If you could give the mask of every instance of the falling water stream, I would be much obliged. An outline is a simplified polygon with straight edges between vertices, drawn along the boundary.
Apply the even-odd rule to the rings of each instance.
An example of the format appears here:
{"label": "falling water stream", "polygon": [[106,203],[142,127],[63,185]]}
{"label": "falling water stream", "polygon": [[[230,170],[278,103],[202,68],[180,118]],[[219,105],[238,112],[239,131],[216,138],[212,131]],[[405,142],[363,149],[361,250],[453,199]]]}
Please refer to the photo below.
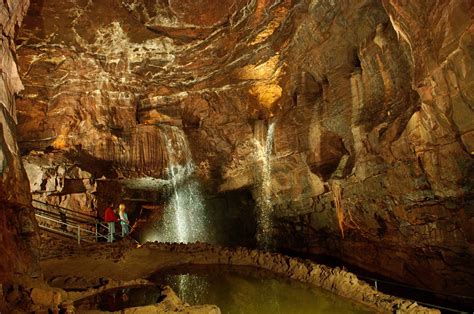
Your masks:
{"label": "falling water stream", "polygon": [[200,185],[194,173],[196,168],[192,158],[192,155],[184,132],[180,129],[176,127],[168,127],[163,129],[162,136],[165,144],[168,160],[168,165],[166,174],[168,185],[168,200],[166,204],[162,219],[157,225],[153,235],[149,240],[164,242],[181,242],[186,243],[200,241],[205,242],[210,240],[211,234],[207,228],[207,217]]}
{"label": "falling water stream", "polygon": [[260,177],[258,181],[258,191],[257,204],[258,208],[257,227],[257,243],[261,248],[268,249],[272,247],[272,218],[273,206],[271,192],[271,158],[273,147],[274,132],[276,123],[274,121],[269,124],[265,141],[265,143],[260,143],[259,148],[259,158],[261,161],[261,166]]}

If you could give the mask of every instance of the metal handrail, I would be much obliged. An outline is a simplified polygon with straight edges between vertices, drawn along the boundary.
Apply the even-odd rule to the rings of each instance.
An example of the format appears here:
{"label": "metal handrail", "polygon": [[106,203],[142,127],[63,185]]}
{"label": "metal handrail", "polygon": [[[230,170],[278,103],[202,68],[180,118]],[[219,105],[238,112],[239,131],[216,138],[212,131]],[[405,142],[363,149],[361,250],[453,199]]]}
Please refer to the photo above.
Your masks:
{"label": "metal handrail", "polygon": [[47,203],[42,201],[36,200],[32,200],[32,203],[38,203],[47,207],[49,207],[61,210],[62,211],[67,212],[73,215],[75,215],[84,219],[94,220],[98,220],[98,218],[92,215],[87,214],[77,211],[73,210],[60,206]]}
{"label": "metal handrail", "polygon": [[98,221],[86,220],[82,220],[75,217],[65,215],[65,213],[63,217],[61,213],[57,213],[42,209],[38,208],[35,208],[37,213],[38,212],[43,213],[44,215],[58,218],[64,220],[69,220],[77,223],[84,224],[94,225],[94,224],[98,223]]}
{"label": "metal handrail", "polygon": [[[35,216],[40,219],[45,219],[60,225],[63,225],[72,229],[77,229],[77,233],[73,234],[67,230],[62,229],[60,230],[50,226],[39,224],[41,228],[63,234],[68,236],[77,237],[79,245],[82,239],[94,238],[97,243],[100,238],[103,238],[109,240],[109,234],[110,230],[108,224],[103,222],[97,217],[59,206],[50,204],[37,200],[33,200],[32,205],[36,210]],[[100,226],[106,230],[106,234],[102,234],[98,231]],[[56,209],[55,211],[50,210],[51,208]],[[33,205],[35,203],[39,204],[42,206],[37,205]],[[129,227],[132,227],[128,224]]]}
{"label": "metal handrail", "polygon": [[359,278],[369,280],[374,282],[374,286],[376,287],[378,286],[378,282],[401,287],[408,288],[425,292],[453,297],[459,298],[470,299],[474,300],[474,296],[459,295],[442,292],[418,287],[408,285],[404,284],[376,278],[360,275],[358,275]]}
{"label": "metal handrail", "polygon": [[[57,230],[53,228],[46,226],[40,226],[44,228],[74,237],[77,237],[78,243],[79,245],[81,242],[81,240],[85,240],[87,238],[94,238],[96,243],[99,238],[103,238],[107,239],[109,237],[106,235],[104,235],[98,232],[98,225],[102,225],[104,227],[108,230],[108,226],[106,226],[100,223],[96,223],[94,231],[89,230],[85,228],[82,228],[80,224],[71,224],[58,219],[52,218],[50,216],[39,214],[41,213],[36,213],[35,216],[41,219],[43,219],[73,228],[73,229],[77,229],[76,236],[71,232],[66,232],[62,230]],[[86,232],[86,235],[81,234]]]}
{"label": "metal handrail", "polygon": [[[447,293],[439,292],[432,290],[411,286],[399,283],[389,281],[370,277],[361,275],[358,275],[359,278],[368,281],[373,281],[375,290],[379,290],[378,283],[383,283],[389,285],[412,289],[430,293],[439,294],[451,297],[466,299],[474,299],[474,297],[462,295],[456,295]],[[466,314],[471,313],[465,311],[448,307],[438,305],[421,301],[411,300],[419,304],[452,312],[457,313]]]}

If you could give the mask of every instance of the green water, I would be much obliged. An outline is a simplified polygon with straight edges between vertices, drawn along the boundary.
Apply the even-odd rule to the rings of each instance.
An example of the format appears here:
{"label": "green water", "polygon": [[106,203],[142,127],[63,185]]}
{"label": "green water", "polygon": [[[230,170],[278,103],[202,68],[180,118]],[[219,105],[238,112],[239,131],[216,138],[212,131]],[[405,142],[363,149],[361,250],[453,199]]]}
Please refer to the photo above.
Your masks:
{"label": "green water", "polygon": [[170,285],[183,301],[192,305],[205,304],[215,304],[219,306],[223,314],[275,314],[344,313],[375,313],[365,307],[318,288],[298,282],[278,277],[269,272],[247,267],[211,266],[188,266],[169,270],[156,274],[150,278],[158,284]]}

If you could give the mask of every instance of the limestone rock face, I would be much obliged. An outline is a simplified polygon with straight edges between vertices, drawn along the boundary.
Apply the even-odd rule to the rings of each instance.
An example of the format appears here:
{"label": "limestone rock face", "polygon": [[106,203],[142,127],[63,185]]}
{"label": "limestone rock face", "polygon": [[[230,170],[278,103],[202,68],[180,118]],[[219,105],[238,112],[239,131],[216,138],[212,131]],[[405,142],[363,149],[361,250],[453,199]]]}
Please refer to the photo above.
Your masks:
{"label": "limestone rock face", "polygon": [[174,1],[67,1],[45,0],[33,3],[17,40],[21,77],[26,87],[17,101],[19,114],[18,138],[22,151],[39,150],[64,153],[96,177],[162,177],[167,163],[164,134],[172,127],[184,128],[200,174],[210,191],[250,189],[255,195],[260,177],[261,151],[270,121],[276,122],[271,158],[271,192],[276,222],[275,233],[281,247],[331,255],[356,265],[411,284],[452,293],[464,294],[473,289],[474,240],[473,159],[474,142],[473,47],[472,0],[445,1],[441,4],[428,0],[405,2],[386,0],[343,1],[241,0]]}
{"label": "limestone rock face", "polygon": [[[459,69],[472,67],[472,54],[467,46],[472,45],[472,2],[454,1],[435,8],[429,1],[419,5],[402,5],[386,1],[382,5],[388,16],[374,22],[372,36],[359,43],[353,61],[354,68],[345,71],[343,65],[334,65],[323,77],[319,109],[315,123],[310,123],[318,130],[310,132],[309,161],[325,159],[329,162],[342,156],[329,181],[330,192],[322,195],[315,200],[312,212],[298,222],[293,219],[291,225],[309,225],[318,232],[316,238],[309,227],[305,235],[306,245],[319,252],[323,242],[327,250],[362,267],[375,268],[382,264],[390,276],[431,288],[442,290],[449,285],[451,291],[463,295],[472,280],[472,272],[463,267],[473,264],[473,159],[470,136],[474,127],[473,102],[469,95],[473,78]],[[333,48],[316,47],[313,51],[324,53],[311,58],[331,61],[342,55]],[[333,204],[337,196],[332,187],[335,182],[342,190],[342,207],[338,221],[338,211]],[[342,139],[346,152],[339,146],[337,137],[327,142],[323,134],[328,130]],[[327,170],[314,163],[312,169],[323,174]],[[337,229],[343,229],[346,234],[343,240],[336,236]],[[465,276],[453,275],[454,269],[464,269]],[[463,111],[461,120],[455,112]]]}
{"label": "limestone rock face", "polygon": [[[70,209],[80,210],[90,215],[96,216],[97,200],[94,194],[97,192],[97,183],[92,174],[86,170],[82,169],[65,157],[58,154],[40,154],[31,154],[23,159],[25,169],[28,175],[33,200],[59,206]],[[41,207],[42,205],[35,203],[36,205]]]}
{"label": "limestone rock face", "polygon": [[[275,141],[276,158],[280,160],[296,151],[307,154],[306,165],[325,181],[326,192],[312,199],[313,203],[302,211],[296,211],[293,218],[288,218],[285,212],[276,214],[282,216],[280,230],[287,230],[280,236],[291,248],[299,247],[315,252],[330,254],[368,269],[384,269],[384,273],[397,279],[440,291],[445,289],[463,296],[473,280],[472,272],[465,267],[473,264],[473,230],[474,225],[472,132],[474,128],[474,118],[471,74],[467,69],[472,67],[472,18],[473,6],[469,1],[447,1],[440,7],[426,1],[406,5],[396,1],[383,1],[382,6],[367,2],[359,7],[316,3],[306,22],[302,22],[294,40],[300,43],[292,51],[293,68],[290,88],[296,92],[293,98],[294,107],[280,124]],[[465,275],[457,277],[456,269]],[[341,207],[334,206],[340,201]]]}
{"label": "limestone rock face", "polygon": [[37,255],[31,247],[39,247],[39,237],[33,211],[29,206],[31,198],[26,174],[22,164],[20,153],[16,141],[16,117],[15,94],[23,89],[16,63],[16,50],[13,40],[16,28],[20,25],[28,7],[29,0],[20,0],[16,1],[1,1],[0,6],[0,40],[1,44],[0,53],[0,249],[1,253],[0,274],[0,282],[19,279],[15,276],[23,274],[38,275]]}
{"label": "limestone rock face", "polygon": [[[205,8],[206,14],[196,18],[196,7],[190,3],[174,1],[167,4],[161,1],[148,5],[139,5],[131,1],[112,1],[107,5],[95,1],[86,6],[81,3],[58,4],[56,0],[33,4],[18,39],[22,74],[26,88],[18,100],[20,114],[19,139],[22,149],[43,149],[74,150],[83,155],[104,162],[117,173],[128,172],[128,176],[147,174],[160,176],[160,170],[165,165],[160,134],[162,125],[184,126],[192,143],[208,143],[194,149],[195,156],[214,165],[221,164],[231,158],[234,148],[247,143],[253,138],[251,121],[267,116],[282,92],[277,82],[281,78],[283,65],[278,52],[283,43],[262,46],[285,19],[291,6],[289,1],[282,2],[267,11],[267,2],[249,3],[242,1],[207,1],[208,5],[199,5],[199,11]],[[100,19],[95,19],[97,12],[104,12]],[[254,54],[255,49],[262,50],[259,54]]]}

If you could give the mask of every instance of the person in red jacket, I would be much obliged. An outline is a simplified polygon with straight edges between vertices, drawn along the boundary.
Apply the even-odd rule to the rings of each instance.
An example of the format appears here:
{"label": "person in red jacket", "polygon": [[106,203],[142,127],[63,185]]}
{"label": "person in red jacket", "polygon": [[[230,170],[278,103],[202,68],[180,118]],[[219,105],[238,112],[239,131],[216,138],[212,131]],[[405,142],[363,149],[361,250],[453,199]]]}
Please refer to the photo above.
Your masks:
{"label": "person in red jacket", "polygon": [[108,227],[109,231],[108,238],[107,242],[111,243],[114,239],[115,229],[115,222],[119,221],[118,220],[118,217],[117,217],[113,208],[113,203],[109,203],[111,204],[105,209],[104,217],[104,221],[108,223]]}

